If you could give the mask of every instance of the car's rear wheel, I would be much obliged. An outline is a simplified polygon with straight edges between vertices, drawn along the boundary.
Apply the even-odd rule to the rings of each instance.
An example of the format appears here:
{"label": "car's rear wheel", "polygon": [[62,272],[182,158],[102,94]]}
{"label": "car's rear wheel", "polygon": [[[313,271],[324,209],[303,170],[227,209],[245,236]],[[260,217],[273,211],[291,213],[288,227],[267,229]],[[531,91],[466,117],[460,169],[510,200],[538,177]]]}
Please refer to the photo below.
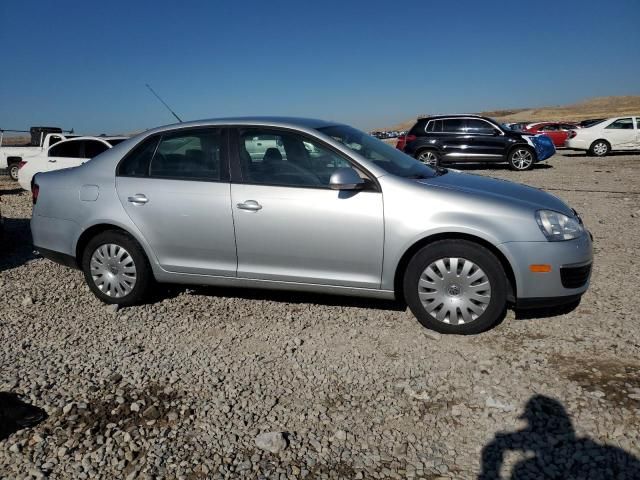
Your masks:
{"label": "car's rear wheel", "polygon": [[436,151],[429,149],[425,149],[427,150],[422,150],[417,153],[415,158],[425,164],[432,167],[438,167],[440,164],[440,157]]}
{"label": "car's rear wheel", "polygon": [[598,140],[593,142],[589,150],[589,154],[600,157],[606,156],[610,152],[610,147],[609,143],[604,140]]}
{"label": "car's rear wheel", "polygon": [[535,156],[534,158],[534,153],[531,149],[524,147],[515,147],[509,154],[508,161],[511,169],[518,171],[523,171],[531,169],[533,167]]}
{"label": "car's rear wheel", "polygon": [[84,250],[82,260],[82,267],[86,281],[93,293],[101,300],[106,303],[127,306],[139,303],[145,298],[153,278],[149,264],[143,250],[135,240],[126,233],[115,230],[111,230],[100,233],[91,239]]}
{"label": "car's rear wheel", "polygon": [[467,335],[481,332],[491,327],[504,316],[507,300],[507,279],[502,265],[492,252],[480,245],[466,240],[445,240],[435,242],[419,250],[411,260],[405,272],[403,285],[406,302],[420,323],[427,328],[443,333],[460,334]]}
{"label": "car's rear wheel", "polygon": [[18,181],[19,167],[18,163],[14,163],[9,166],[9,173],[11,180]]}

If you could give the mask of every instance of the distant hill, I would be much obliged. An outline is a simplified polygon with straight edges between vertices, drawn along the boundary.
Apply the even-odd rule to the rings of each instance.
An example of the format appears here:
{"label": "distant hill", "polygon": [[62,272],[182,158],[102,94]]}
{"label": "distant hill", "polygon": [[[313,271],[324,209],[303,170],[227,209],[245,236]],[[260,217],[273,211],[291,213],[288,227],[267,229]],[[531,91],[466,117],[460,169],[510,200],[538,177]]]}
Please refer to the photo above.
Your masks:
{"label": "distant hill", "polygon": [[[577,121],[593,118],[603,118],[626,115],[640,115],[640,96],[608,96],[589,99],[578,103],[564,106],[553,106],[534,108],[508,109],[480,112],[480,115],[492,117],[502,122],[528,122],[549,120],[550,121],[556,120]],[[414,118],[385,129],[386,130],[406,130],[412,127],[415,122]]]}

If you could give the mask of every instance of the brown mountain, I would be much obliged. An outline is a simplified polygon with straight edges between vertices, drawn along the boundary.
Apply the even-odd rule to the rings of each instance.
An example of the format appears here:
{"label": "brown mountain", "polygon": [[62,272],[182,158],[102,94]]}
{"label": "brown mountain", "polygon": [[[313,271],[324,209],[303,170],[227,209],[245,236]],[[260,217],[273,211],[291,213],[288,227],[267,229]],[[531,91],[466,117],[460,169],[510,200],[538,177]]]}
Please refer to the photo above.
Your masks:
{"label": "brown mountain", "polygon": [[[553,106],[534,108],[508,109],[480,112],[480,115],[492,117],[502,122],[523,122],[564,120],[569,121],[578,121],[590,118],[603,118],[626,115],[640,115],[640,96],[610,96],[593,98],[574,104],[563,106]],[[415,117],[387,129],[388,130],[405,130],[411,128],[415,122]]]}

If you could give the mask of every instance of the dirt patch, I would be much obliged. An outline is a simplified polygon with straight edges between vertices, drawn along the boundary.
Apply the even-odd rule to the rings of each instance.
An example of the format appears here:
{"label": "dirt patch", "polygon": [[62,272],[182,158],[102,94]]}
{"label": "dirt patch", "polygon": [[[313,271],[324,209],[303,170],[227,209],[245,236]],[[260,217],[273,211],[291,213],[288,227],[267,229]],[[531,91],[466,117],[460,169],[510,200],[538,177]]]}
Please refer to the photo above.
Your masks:
{"label": "dirt patch", "polygon": [[631,398],[630,395],[640,396],[640,364],[611,359],[579,359],[560,355],[556,355],[548,362],[555,366],[570,380],[580,385],[584,390],[594,393],[602,392],[602,399],[613,405],[633,409],[640,408],[640,399]]}

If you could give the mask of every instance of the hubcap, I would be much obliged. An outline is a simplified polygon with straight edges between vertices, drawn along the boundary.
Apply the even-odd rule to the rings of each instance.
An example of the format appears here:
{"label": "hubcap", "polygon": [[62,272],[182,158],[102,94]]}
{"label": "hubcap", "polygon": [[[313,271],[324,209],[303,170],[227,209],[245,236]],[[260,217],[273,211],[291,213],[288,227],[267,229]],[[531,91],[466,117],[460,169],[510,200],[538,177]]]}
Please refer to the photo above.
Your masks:
{"label": "hubcap", "polygon": [[133,259],[127,250],[120,246],[115,244],[105,244],[98,247],[94,252],[90,260],[91,276],[94,283],[98,289],[108,296],[116,298],[121,298],[129,294],[134,288],[137,278],[137,273],[135,264]]}
{"label": "hubcap", "polygon": [[14,180],[18,180],[18,174],[19,168],[16,166],[12,166],[10,169],[10,177]]}
{"label": "hubcap", "polygon": [[518,170],[522,170],[528,168],[532,164],[533,160],[532,154],[529,150],[521,149],[514,152],[512,159],[514,165]]}
{"label": "hubcap", "polygon": [[470,260],[452,257],[437,260],[430,264],[422,273],[418,285],[418,294],[421,302],[427,313],[440,322],[453,325],[466,324],[476,320],[486,309],[490,302],[491,296],[491,287],[488,277],[482,269]]}
{"label": "hubcap", "polygon": [[597,143],[594,147],[594,152],[598,155],[603,155],[607,153],[607,145],[601,142],[602,143]]}
{"label": "hubcap", "polygon": [[436,166],[438,161],[438,159],[436,155],[431,151],[426,151],[421,153],[418,157],[418,160],[427,165],[432,166]]}

